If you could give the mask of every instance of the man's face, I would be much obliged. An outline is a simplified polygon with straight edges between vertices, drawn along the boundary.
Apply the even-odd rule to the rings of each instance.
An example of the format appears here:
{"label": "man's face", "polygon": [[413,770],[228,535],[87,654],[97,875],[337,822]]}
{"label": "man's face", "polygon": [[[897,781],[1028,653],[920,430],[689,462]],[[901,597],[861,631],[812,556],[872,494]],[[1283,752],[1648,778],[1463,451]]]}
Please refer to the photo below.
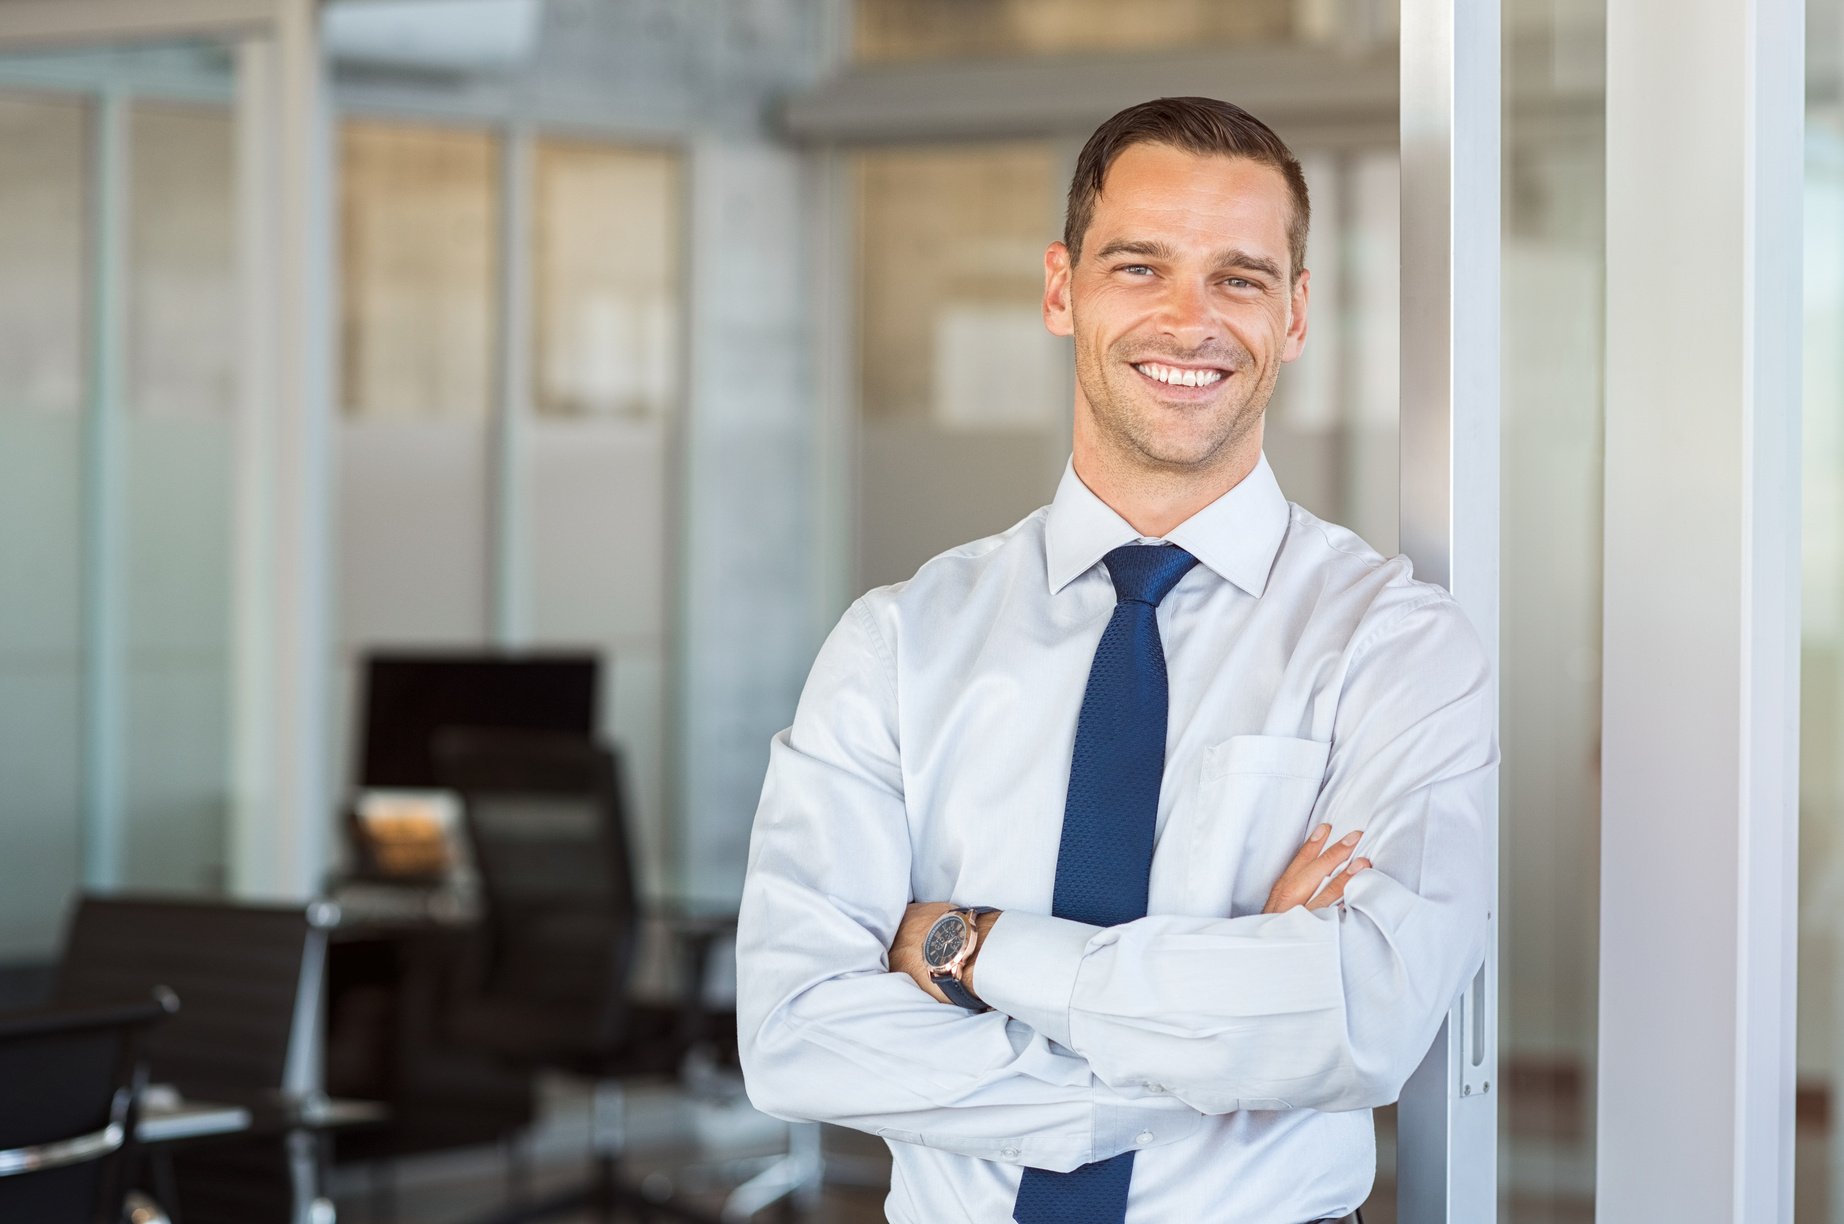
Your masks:
{"label": "man's face", "polygon": [[1108,169],[1076,266],[1060,241],[1046,252],[1045,321],[1054,334],[1074,336],[1078,443],[1101,449],[1107,461],[1160,472],[1208,474],[1239,462],[1252,463],[1261,441],[1261,420],[1282,364],[1299,356],[1306,332],[1307,273],[1291,278],[1288,233],[1291,197],[1279,170],[1244,158],[1197,155],[1165,145],[1139,144],[1122,152]]}

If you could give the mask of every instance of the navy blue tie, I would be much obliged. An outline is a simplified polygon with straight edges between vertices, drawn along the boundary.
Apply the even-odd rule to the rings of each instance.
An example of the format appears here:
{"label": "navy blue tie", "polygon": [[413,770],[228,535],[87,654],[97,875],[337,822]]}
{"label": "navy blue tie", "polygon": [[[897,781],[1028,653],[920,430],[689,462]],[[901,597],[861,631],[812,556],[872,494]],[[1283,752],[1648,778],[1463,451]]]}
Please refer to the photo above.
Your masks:
{"label": "navy blue tie", "polygon": [[[1109,552],[1104,559],[1119,600],[1094,656],[1078,721],[1056,872],[1053,915],[1099,926],[1115,926],[1144,916],[1166,742],[1168,695],[1165,659],[1156,619],[1156,607],[1197,560],[1176,546],[1127,545]],[[1065,1173],[1025,1168],[1013,1215],[1018,1224],[1123,1224],[1135,1153],[1130,1151]]]}

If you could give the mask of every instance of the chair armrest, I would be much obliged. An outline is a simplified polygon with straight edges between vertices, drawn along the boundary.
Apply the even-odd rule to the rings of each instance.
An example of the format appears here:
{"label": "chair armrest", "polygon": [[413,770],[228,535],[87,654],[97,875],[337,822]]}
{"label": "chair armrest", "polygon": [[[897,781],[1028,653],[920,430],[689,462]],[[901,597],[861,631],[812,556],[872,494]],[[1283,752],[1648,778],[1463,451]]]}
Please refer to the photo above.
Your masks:
{"label": "chair armrest", "polygon": [[123,1145],[127,1129],[118,1119],[96,1131],[65,1139],[0,1151],[0,1177],[4,1177],[64,1167],[96,1160],[118,1151]]}

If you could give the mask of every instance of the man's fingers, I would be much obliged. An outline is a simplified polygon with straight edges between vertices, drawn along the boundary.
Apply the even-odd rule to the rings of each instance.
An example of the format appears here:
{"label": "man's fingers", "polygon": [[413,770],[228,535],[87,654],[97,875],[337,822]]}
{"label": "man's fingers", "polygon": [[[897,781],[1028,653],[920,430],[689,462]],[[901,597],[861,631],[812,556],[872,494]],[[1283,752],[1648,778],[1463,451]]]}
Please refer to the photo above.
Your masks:
{"label": "man's fingers", "polygon": [[1342,901],[1346,887],[1353,877],[1371,865],[1369,859],[1359,858],[1352,861],[1348,869],[1329,881],[1319,893],[1306,903],[1306,908],[1310,910],[1322,909]]}
{"label": "man's fingers", "polygon": [[1353,853],[1361,837],[1361,830],[1354,830],[1345,837],[1325,849],[1314,861],[1313,868],[1317,874],[1314,880],[1314,885],[1328,876]]}
{"label": "man's fingers", "polygon": [[1325,841],[1330,825],[1321,825],[1305,843],[1272,889],[1264,912],[1277,913],[1307,902],[1319,888],[1353,853],[1362,833],[1360,829],[1327,846]]}
{"label": "man's fingers", "polygon": [[1283,874],[1283,879],[1303,867],[1317,857],[1331,828],[1330,823],[1321,823],[1303,844]]}

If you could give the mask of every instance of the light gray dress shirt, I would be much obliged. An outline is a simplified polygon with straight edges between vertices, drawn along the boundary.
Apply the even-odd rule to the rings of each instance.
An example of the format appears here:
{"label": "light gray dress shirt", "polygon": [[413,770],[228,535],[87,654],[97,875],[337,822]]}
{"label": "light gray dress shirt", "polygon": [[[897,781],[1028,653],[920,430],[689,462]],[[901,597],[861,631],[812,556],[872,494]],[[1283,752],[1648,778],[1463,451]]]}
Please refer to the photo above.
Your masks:
{"label": "light gray dress shirt", "polygon": [[[1344,1214],[1366,1198],[1375,1176],[1372,1107],[1394,1100],[1483,951],[1488,889],[1482,825],[1496,782],[1494,687],[1480,642],[1452,599],[1351,534],[1285,501],[1264,457],[1248,478],[1165,536],[1200,560],[1156,609],[1170,673],[1168,739],[1146,918],[1108,929],[1049,917],[1075,727],[1094,651],[1117,601],[1102,556],[1141,537],[1067,468],[1053,502],[1006,532],[936,556],[905,583],[872,591],[853,604],[819,652],[790,728],[775,737],[752,840],[738,941],[740,1041],[749,1095],[767,1113],[847,1125],[885,1137],[895,1157],[887,1217],[902,1224],[1006,1223],[1024,1165],[1061,1170],[1135,1149],[1129,1224],[1287,1224]],[[886,950],[911,899],[1002,908],[973,980],[994,1011],[978,1015],[935,1001],[886,964]],[[1268,891],[1317,823],[1365,833],[1357,852],[1375,864],[1350,882],[1344,907],[1262,914]]]}

